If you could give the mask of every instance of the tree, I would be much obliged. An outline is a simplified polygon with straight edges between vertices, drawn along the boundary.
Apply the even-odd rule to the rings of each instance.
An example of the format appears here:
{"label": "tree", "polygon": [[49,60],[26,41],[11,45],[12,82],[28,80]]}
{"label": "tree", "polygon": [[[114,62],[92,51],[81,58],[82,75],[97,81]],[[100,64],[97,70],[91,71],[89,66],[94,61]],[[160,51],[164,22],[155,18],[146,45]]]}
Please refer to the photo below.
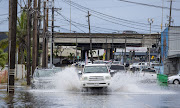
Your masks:
{"label": "tree", "polygon": [[[19,15],[21,16],[17,18],[17,26],[16,41],[16,48],[18,48],[18,55],[19,53],[18,58],[18,63],[22,62],[21,63],[24,61],[24,57],[26,53],[27,43],[26,45],[27,41],[27,15],[26,11],[22,11],[21,15]],[[0,41],[0,48],[4,49],[8,47],[8,38],[6,39],[4,39]]]}
{"label": "tree", "polygon": [[71,54],[67,57],[71,60],[74,58],[75,54],[73,53],[69,53]]}
{"label": "tree", "polygon": [[8,61],[8,53],[3,52],[2,48],[1,50],[0,48],[0,65],[1,69],[0,70],[2,70],[5,66]]}
{"label": "tree", "polygon": [[16,43],[18,50],[18,54],[19,52],[18,57],[19,55],[18,59],[18,63],[20,63],[24,62],[24,55],[26,51],[27,46],[26,42],[27,44],[27,12],[25,11],[24,10],[21,14],[21,16],[17,18],[17,38]]}

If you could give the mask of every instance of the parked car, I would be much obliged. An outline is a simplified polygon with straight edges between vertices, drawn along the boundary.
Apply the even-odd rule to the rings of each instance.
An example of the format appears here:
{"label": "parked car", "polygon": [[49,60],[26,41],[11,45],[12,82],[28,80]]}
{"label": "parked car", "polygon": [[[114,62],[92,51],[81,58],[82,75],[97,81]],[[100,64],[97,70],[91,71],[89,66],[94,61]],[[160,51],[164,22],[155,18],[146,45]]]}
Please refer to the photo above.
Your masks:
{"label": "parked car", "polygon": [[80,78],[81,82],[83,88],[89,88],[87,87],[91,88],[98,87],[104,88],[105,86],[105,88],[109,86],[110,85],[111,77],[109,70],[107,66],[108,65],[102,64],[89,64],[91,65],[86,65],[83,70],[83,72],[80,71],[79,73],[82,74]]}
{"label": "parked car", "polygon": [[157,73],[156,69],[152,68],[143,68],[145,69],[141,69],[140,74],[142,76],[146,78],[147,79],[153,80],[157,80]]}
{"label": "parked car", "polygon": [[111,76],[115,76],[113,75],[116,74],[118,72],[126,72],[125,66],[124,65],[116,64],[112,64],[110,67],[110,72]]}
{"label": "parked car", "polygon": [[46,88],[48,86],[49,87],[54,85],[50,84],[55,80],[51,77],[57,72],[55,69],[42,69],[36,68],[38,69],[35,69],[33,76],[31,78],[31,88],[33,89],[42,88]]}
{"label": "parked car", "polygon": [[144,68],[146,68],[150,66],[149,63],[150,62],[141,62],[137,63],[134,63],[130,65],[130,70],[134,69],[134,68],[138,69],[136,70],[139,71]]}
{"label": "parked car", "polygon": [[150,63],[151,67],[160,66],[160,63],[155,61]]}
{"label": "parked car", "polygon": [[85,66],[85,62],[84,61],[80,61],[79,63],[78,61],[78,66],[80,67],[84,67]]}
{"label": "parked car", "polygon": [[112,64],[121,64],[121,61],[113,61]]}
{"label": "parked car", "polygon": [[103,60],[97,60],[92,63],[94,64],[104,64]]}
{"label": "parked car", "polygon": [[180,84],[180,74],[176,74],[178,75],[175,75],[168,77],[168,83],[173,84]]}

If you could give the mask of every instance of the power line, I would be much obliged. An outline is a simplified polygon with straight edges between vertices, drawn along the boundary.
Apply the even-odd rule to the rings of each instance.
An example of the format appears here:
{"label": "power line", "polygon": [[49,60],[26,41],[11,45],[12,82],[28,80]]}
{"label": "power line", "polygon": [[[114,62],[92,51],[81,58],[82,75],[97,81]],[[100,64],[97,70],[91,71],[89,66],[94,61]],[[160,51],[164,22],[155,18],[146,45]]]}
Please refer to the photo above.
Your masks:
{"label": "power line", "polygon": [[[93,15],[93,16],[98,18],[112,23],[117,24],[117,22],[113,22],[116,21],[123,23],[126,23],[125,26],[131,28],[139,29],[139,27],[138,28],[134,27],[131,26],[134,25],[132,26],[137,26],[144,27],[142,28],[149,26],[148,24],[137,22],[132,21],[124,19],[114,17],[114,16],[107,15],[103,13],[98,12],[91,9],[85,7],[73,2],[70,3],[72,4],[68,3],[70,2],[66,0],[61,0],[66,3],[73,6],[75,8],[85,13],[88,12],[84,10],[91,10],[91,12],[95,13],[93,14],[98,14],[96,15],[91,14]],[[152,25],[153,27],[158,26],[159,26],[158,28],[152,28],[155,29],[160,29],[160,27],[160,25]],[[118,23],[118,25],[120,25],[124,26],[124,24],[122,24]],[[109,21],[109,19],[113,20],[113,21]],[[130,26],[127,26],[127,24],[130,24]],[[143,30],[148,31],[145,29],[140,29]],[[108,21],[107,19],[108,17]],[[100,16],[97,16],[98,15]]]}
{"label": "power line", "polygon": [[[90,10],[92,12],[101,16],[103,16],[104,19],[104,17],[115,20],[120,21],[123,23],[124,23],[128,24],[126,23],[131,24],[133,23],[134,24],[132,25],[137,24],[135,25],[140,24],[142,25],[141,26],[144,25],[148,26],[148,24],[139,22],[132,21],[120,18],[119,18],[112,16],[99,12],[96,11],[83,6],[71,1],[71,4],[70,4],[68,0],[61,0],[64,2],[68,4],[73,6],[74,7],[86,13],[88,11]],[[82,10],[83,9],[88,10],[86,11]],[[155,26],[160,26],[158,25],[152,25]],[[80,9],[81,7],[82,9]],[[138,25],[139,27],[140,25]]]}
{"label": "power line", "polygon": [[[106,28],[95,26],[91,26],[91,28],[95,28],[103,30],[101,29],[105,30],[103,29],[108,30],[105,32],[111,31],[115,32],[113,31],[120,32],[120,31],[123,32],[121,30],[113,29]],[[88,25],[76,22],[72,20],[72,22],[78,24],[79,25],[87,28],[88,26]],[[68,19],[67,16],[66,18]],[[59,18],[58,20],[60,20]],[[63,19],[62,18],[62,20],[63,20]]]}
{"label": "power line", "polygon": [[6,14],[0,14],[0,18],[2,16],[9,15],[9,13],[4,13]]}
{"label": "power line", "polygon": [[[155,5],[142,3],[129,1],[125,0],[118,0],[120,1],[128,3],[141,5],[146,6],[158,8],[159,8],[163,9],[162,8],[170,10],[169,9],[171,8],[168,7],[164,7]],[[180,9],[174,8],[172,8],[172,9],[176,11],[180,11]]]}
{"label": "power line", "polygon": [[[57,11],[56,12],[63,17],[66,21],[71,22],[69,20],[65,18],[62,14]],[[77,25],[71,24],[81,31],[85,33],[85,32],[76,26]]]}
{"label": "power line", "polygon": [[[100,30],[106,32],[113,31],[119,32],[121,30],[117,30],[105,28],[94,26],[90,26],[93,27],[91,29],[93,30],[91,31],[99,32],[99,31],[92,29],[93,28],[102,29]],[[71,22],[76,24],[82,27],[87,28],[88,28],[88,25],[76,22],[72,20]],[[101,30],[104,29],[108,30],[110,31]],[[69,20],[68,18],[64,16],[65,18]],[[67,21],[66,19],[65,21]]]}
{"label": "power line", "polygon": [[7,19],[0,21],[0,24],[2,24],[7,21],[9,20]]}

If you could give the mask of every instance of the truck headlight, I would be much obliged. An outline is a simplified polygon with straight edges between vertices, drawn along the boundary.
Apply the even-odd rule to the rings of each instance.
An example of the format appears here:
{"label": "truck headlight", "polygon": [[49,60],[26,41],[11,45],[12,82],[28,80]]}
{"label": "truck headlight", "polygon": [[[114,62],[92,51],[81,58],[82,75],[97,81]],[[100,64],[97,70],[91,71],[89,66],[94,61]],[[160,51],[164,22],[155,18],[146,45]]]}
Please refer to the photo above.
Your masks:
{"label": "truck headlight", "polygon": [[105,79],[108,80],[112,78],[110,76],[106,76]]}
{"label": "truck headlight", "polygon": [[82,77],[82,80],[88,80],[88,77]]}

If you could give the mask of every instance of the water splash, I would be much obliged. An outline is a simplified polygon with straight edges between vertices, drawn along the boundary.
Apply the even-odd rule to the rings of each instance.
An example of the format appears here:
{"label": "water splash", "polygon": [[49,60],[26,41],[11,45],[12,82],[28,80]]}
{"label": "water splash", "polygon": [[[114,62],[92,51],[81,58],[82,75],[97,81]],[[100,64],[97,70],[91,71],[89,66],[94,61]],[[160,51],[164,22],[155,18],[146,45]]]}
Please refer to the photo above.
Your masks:
{"label": "water splash", "polygon": [[146,77],[144,77],[140,75],[138,74],[140,73],[131,74],[133,73],[118,73],[116,74],[115,74],[111,81],[111,85],[109,86],[109,90],[112,92],[117,92],[126,93],[130,94],[128,93],[139,94],[174,94],[175,92],[170,91],[169,92],[168,87],[164,87],[160,86],[159,85],[154,79],[150,79]]}
{"label": "water splash", "polygon": [[54,84],[57,90],[70,91],[79,91],[81,90],[80,81],[78,76],[77,71],[75,67],[66,67],[65,69],[58,73],[56,75],[54,78],[55,81]]}
{"label": "water splash", "polygon": [[[122,93],[127,94],[125,93],[132,94],[172,94],[176,93],[169,90],[168,91],[168,87],[163,87],[159,86],[156,82],[152,82],[146,77],[141,76],[137,73],[134,73],[134,74],[130,72],[119,73],[115,74],[112,78],[111,83],[107,90],[98,90],[94,89],[86,91],[86,90],[84,91],[81,85],[78,74],[77,73],[77,68],[73,67],[66,67],[60,72],[59,72],[54,76],[52,78],[54,81],[50,84],[56,87],[54,88],[56,89],[52,89],[52,91],[61,92],[93,92],[93,93],[97,91],[98,92],[117,93]],[[52,88],[49,88],[46,90],[50,89]]]}

